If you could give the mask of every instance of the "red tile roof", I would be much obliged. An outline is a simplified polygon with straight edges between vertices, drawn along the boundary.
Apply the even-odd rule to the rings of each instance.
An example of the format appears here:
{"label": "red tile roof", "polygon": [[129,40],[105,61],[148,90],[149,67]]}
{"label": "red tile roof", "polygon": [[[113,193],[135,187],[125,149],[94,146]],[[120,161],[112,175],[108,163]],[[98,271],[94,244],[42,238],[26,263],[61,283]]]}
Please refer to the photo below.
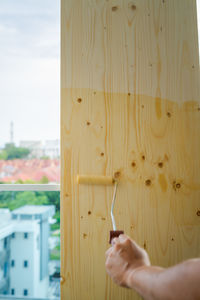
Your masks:
{"label": "red tile roof", "polygon": [[41,159],[32,159],[28,160],[20,159],[17,159],[13,160],[0,160],[0,181],[3,182],[15,182],[18,180],[26,181],[27,180],[40,181],[43,177],[47,177],[49,181],[50,182],[54,182],[58,183],[60,180],[60,161],[57,159],[49,159],[45,160]]}

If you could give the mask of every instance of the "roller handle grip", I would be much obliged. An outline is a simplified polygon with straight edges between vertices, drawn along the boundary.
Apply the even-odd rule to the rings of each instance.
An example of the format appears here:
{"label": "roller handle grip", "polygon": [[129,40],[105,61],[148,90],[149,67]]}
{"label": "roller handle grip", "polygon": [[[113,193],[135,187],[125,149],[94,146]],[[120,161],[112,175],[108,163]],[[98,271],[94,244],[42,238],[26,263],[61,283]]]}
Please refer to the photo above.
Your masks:
{"label": "roller handle grip", "polygon": [[120,234],[124,234],[124,231],[120,230],[114,230],[116,231],[113,230],[111,231],[110,232],[110,238],[109,243],[111,244],[112,243],[112,239],[118,237],[119,237]]}

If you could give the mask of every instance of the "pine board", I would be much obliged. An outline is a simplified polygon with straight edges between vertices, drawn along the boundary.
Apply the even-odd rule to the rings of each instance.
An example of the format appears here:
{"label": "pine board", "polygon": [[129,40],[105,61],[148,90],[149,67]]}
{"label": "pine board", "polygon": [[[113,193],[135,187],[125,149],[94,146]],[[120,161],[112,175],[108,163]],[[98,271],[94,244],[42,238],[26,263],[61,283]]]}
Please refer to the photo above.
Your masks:
{"label": "pine board", "polygon": [[105,270],[105,252],[108,247],[109,232],[111,228],[110,209],[113,191],[113,187],[78,185],[76,180],[77,174],[111,175],[118,174],[120,181],[116,200],[115,215],[118,228],[122,229],[148,251],[153,264],[166,267],[191,257],[200,256],[200,117],[199,72],[196,7],[195,0],[142,0],[138,1],[62,0],[61,69],[61,162],[62,166],[61,187],[61,273],[62,277],[61,292],[62,299],[79,300],[104,300],[140,299],[133,291],[117,287],[107,276]]}

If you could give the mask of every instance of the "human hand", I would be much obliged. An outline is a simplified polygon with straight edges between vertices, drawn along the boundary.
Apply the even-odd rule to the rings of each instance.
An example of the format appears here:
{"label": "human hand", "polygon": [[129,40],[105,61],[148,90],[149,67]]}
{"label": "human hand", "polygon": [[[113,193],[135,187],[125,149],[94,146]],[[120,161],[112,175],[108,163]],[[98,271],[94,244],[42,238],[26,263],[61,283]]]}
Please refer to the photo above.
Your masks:
{"label": "human hand", "polygon": [[128,276],[136,270],[141,267],[150,265],[150,261],[147,252],[138,245],[126,235],[120,235],[119,237],[112,240],[112,247],[106,251],[106,271],[117,284],[121,286],[128,287]]}

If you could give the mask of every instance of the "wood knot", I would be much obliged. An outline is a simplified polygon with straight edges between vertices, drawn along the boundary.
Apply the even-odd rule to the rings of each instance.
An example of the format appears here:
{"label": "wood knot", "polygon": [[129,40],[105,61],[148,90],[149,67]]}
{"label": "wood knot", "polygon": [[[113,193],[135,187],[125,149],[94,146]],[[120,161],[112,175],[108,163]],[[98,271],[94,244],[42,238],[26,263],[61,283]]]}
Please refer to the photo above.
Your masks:
{"label": "wood knot", "polygon": [[150,186],[152,182],[150,181],[152,180],[148,179],[145,181],[146,186]]}
{"label": "wood knot", "polygon": [[200,210],[198,210],[196,214],[198,216],[200,216]]}
{"label": "wood knot", "polygon": [[163,162],[159,162],[158,165],[159,168],[162,168],[163,166]]}
{"label": "wood knot", "polygon": [[135,167],[136,165],[137,164],[133,161],[131,164],[132,167]]}
{"label": "wood knot", "polygon": [[88,211],[88,215],[91,215],[91,211]]}
{"label": "wood knot", "polygon": [[136,5],[132,4],[131,7],[132,10],[136,10]]}
{"label": "wood knot", "polygon": [[89,121],[88,120],[86,124],[87,124],[88,127],[91,123]]}
{"label": "wood knot", "polygon": [[166,113],[166,114],[169,119],[171,117],[171,113],[169,112]]}
{"label": "wood knot", "polygon": [[117,179],[121,176],[121,172],[119,171],[118,171],[114,173],[114,178]]}
{"label": "wood knot", "polygon": [[119,8],[117,6],[113,6],[112,9],[112,11],[115,11]]}
{"label": "wood knot", "polygon": [[173,188],[176,192],[176,190],[181,188],[181,184],[179,182],[173,181]]}
{"label": "wood knot", "polygon": [[78,103],[81,103],[82,101],[81,97],[80,99],[79,97],[77,100]]}
{"label": "wood knot", "polygon": [[83,238],[86,239],[87,238],[87,234],[85,233],[83,233]]}

